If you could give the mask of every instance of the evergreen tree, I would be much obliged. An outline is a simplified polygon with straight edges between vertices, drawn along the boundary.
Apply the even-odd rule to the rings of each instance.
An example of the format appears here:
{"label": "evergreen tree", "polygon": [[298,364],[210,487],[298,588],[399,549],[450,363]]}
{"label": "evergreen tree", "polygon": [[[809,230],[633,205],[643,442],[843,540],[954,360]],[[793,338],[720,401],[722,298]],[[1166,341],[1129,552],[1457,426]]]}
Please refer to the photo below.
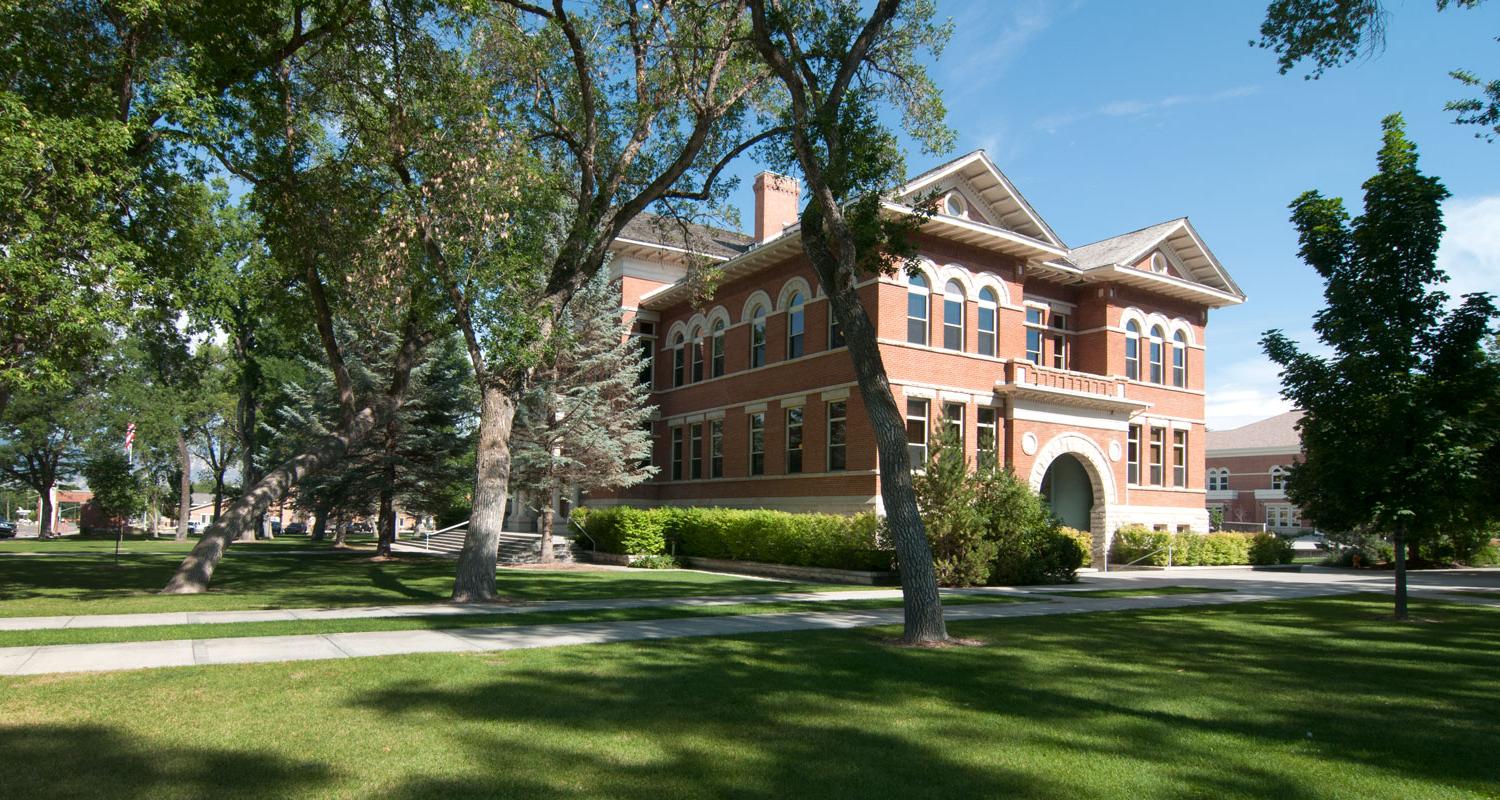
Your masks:
{"label": "evergreen tree", "polygon": [[1300,256],[1324,278],[1326,306],[1315,315],[1314,330],[1332,353],[1327,359],[1306,353],[1279,331],[1268,332],[1262,341],[1268,356],[1282,367],[1283,395],[1306,413],[1300,424],[1305,459],[1290,472],[1287,495],[1319,527],[1344,531],[1367,529],[1392,535],[1396,570],[1395,617],[1405,620],[1407,548],[1447,532],[1474,530],[1497,516],[1493,486],[1486,486],[1482,460],[1495,449],[1500,432],[1491,422],[1500,399],[1500,370],[1482,351],[1497,310],[1487,294],[1469,294],[1451,311],[1444,311],[1449,297],[1435,288],[1448,278],[1434,263],[1443,231],[1441,203],[1449,194],[1438,179],[1419,172],[1416,148],[1406,137],[1400,116],[1386,117],[1378,174],[1365,182],[1365,214],[1350,220],[1342,201],[1308,191],[1292,203],[1292,219],[1300,234]]}
{"label": "evergreen tree", "polygon": [[566,308],[534,373],[533,384],[518,407],[512,442],[514,480],[541,501],[541,559],[551,562],[554,513],[560,497],[573,490],[583,491],[633,486],[656,471],[643,463],[650,456],[651,438],[647,423],[655,408],[647,405],[650,388],[639,380],[645,362],[637,345],[628,337],[629,327],[619,312],[619,286],[600,274],[583,287]]}

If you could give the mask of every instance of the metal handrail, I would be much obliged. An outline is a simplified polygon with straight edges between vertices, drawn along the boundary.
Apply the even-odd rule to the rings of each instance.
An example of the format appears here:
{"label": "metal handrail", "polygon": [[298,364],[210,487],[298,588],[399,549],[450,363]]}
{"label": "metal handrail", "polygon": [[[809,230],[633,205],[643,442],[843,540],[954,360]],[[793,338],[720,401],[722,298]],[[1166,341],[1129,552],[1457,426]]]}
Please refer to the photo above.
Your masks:
{"label": "metal handrail", "polygon": [[569,527],[576,527],[579,533],[589,540],[590,544],[590,552],[597,552],[597,542],[586,531],[578,521],[570,514],[568,517],[568,523]]}
{"label": "metal handrail", "polygon": [[424,550],[430,551],[430,540],[431,536],[454,530],[468,525],[468,521],[466,520],[436,531],[428,531],[424,532]]}
{"label": "metal handrail", "polygon": [[[1167,567],[1172,566],[1173,556],[1173,547],[1169,540],[1168,546],[1162,548],[1158,548],[1132,561],[1118,565],[1128,567],[1150,558],[1164,550],[1168,553],[1168,560]],[[1108,564],[1108,560],[1106,556],[1106,564]]]}

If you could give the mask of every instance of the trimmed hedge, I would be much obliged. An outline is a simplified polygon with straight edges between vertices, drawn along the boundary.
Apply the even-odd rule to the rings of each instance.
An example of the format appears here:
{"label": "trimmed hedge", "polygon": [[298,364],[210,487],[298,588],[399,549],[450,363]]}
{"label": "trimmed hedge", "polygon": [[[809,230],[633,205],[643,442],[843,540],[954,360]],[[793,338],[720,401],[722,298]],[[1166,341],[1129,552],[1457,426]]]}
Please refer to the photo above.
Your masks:
{"label": "trimmed hedge", "polygon": [[851,516],[714,508],[659,508],[641,509],[620,506],[575,511],[575,516],[582,515],[581,525],[600,551],[633,555],[656,555],[670,553],[678,557],[698,557],[800,566],[880,572],[892,568],[892,553],[880,544],[878,519],[871,513]]}
{"label": "trimmed hedge", "polygon": [[1110,563],[1124,564],[1135,562],[1141,565],[1169,566],[1186,566],[1264,565],[1290,563],[1293,555],[1291,544],[1270,533],[1251,534],[1226,532],[1204,534],[1195,532],[1174,533],[1150,530],[1138,524],[1117,529],[1110,553]]}

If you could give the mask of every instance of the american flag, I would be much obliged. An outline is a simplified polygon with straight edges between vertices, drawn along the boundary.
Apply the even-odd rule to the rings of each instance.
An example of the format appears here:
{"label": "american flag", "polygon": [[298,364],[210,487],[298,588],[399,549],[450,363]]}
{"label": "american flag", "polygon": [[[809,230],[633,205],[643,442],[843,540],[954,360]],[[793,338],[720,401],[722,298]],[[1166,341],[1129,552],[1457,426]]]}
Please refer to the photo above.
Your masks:
{"label": "american flag", "polygon": [[127,452],[131,450],[135,436],[136,425],[133,422],[132,423],[128,423],[125,438],[125,448]]}

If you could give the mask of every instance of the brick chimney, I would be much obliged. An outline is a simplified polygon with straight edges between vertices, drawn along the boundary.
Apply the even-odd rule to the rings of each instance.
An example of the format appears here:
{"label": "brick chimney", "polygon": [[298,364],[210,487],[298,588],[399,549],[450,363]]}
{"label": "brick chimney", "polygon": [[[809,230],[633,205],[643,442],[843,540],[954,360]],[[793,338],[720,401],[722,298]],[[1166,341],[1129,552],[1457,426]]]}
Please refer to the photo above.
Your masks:
{"label": "brick chimney", "polygon": [[799,182],[794,178],[769,172],[761,172],[755,176],[753,187],[755,200],[755,222],[754,232],[757,243],[762,243],[780,235],[786,227],[798,221],[798,205],[800,190]]}

